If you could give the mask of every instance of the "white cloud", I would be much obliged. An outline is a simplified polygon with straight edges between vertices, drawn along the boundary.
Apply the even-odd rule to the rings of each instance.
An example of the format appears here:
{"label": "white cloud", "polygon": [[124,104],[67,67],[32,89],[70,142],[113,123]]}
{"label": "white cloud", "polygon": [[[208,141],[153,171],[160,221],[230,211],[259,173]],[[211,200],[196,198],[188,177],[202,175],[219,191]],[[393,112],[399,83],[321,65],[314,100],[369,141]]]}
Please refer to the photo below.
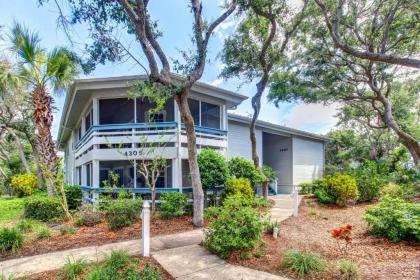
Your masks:
{"label": "white cloud", "polygon": [[221,78],[217,78],[219,79],[216,79],[209,83],[211,84],[211,85],[216,87],[221,85],[223,83],[223,79]]}
{"label": "white cloud", "polygon": [[322,133],[328,132],[337,122],[335,115],[339,106],[339,105],[335,103],[327,106],[320,104],[298,104],[291,109],[287,117],[286,116],[287,121],[286,122],[288,126],[293,128],[305,130],[313,132]]}

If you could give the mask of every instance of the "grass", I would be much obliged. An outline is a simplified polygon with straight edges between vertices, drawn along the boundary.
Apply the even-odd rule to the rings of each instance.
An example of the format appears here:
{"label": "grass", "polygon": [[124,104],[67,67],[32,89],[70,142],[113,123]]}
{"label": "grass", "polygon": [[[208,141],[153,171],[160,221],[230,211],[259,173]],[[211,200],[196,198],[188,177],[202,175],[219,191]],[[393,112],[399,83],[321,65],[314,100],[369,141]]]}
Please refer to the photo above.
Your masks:
{"label": "grass", "polygon": [[[5,196],[0,196],[0,227],[8,225],[15,222],[17,220],[23,215],[24,211],[24,204],[25,198],[21,198]],[[39,192],[32,195],[31,197],[38,196],[43,196],[47,195],[43,192]]]}
{"label": "grass", "polygon": [[52,236],[52,233],[50,229],[46,226],[43,226],[39,228],[36,234],[37,239],[43,239],[48,238]]}
{"label": "grass", "polygon": [[340,279],[347,280],[355,280],[360,279],[360,273],[357,264],[349,260],[344,260],[340,260],[338,266],[340,273]]}
{"label": "grass", "polygon": [[87,263],[84,259],[72,260],[68,258],[65,264],[60,273],[61,278],[64,279],[71,280],[75,280],[83,273]]}
{"label": "grass", "polygon": [[303,278],[308,275],[315,272],[327,272],[327,262],[320,256],[318,254],[301,252],[296,250],[287,250],[284,254],[283,259],[280,265],[284,268],[288,269],[295,273],[299,278]]}

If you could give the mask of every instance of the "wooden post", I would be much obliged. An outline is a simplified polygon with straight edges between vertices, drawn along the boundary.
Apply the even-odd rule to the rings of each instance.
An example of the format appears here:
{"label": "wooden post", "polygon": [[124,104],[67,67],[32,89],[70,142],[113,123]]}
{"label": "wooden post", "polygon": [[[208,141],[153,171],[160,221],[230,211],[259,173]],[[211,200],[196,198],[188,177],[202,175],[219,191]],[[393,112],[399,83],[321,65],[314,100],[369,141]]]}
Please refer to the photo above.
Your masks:
{"label": "wooden post", "polygon": [[142,255],[145,257],[149,257],[150,253],[150,204],[147,200],[143,202],[142,221]]}
{"label": "wooden post", "polygon": [[296,217],[298,216],[299,198],[299,194],[298,187],[294,185],[293,188],[293,216]]}

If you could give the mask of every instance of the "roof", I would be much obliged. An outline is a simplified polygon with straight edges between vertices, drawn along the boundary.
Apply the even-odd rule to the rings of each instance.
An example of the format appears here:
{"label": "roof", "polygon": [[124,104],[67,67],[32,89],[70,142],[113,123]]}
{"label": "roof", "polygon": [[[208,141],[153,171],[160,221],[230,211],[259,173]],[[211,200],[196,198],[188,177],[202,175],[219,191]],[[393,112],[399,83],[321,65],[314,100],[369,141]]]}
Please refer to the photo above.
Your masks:
{"label": "roof", "polygon": [[[93,90],[120,88],[127,88],[131,86],[130,82],[133,82],[137,80],[143,80],[148,77],[145,75],[131,75],[127,76],[105,77],[99,78],[77,79],[76,78],[68,90],[63,108],[63,112],[61,117],[57,139],[58,146],[70,135],[70,130],[73,129],[73,124],[69,124],[69,116],[72,116],[80,114],[81,107],[89,96],[88,94],[82,94]],[[233,107],[238,105],[249,97],[232,91],[231,91],[210,85],[206,83],[198,81],[193,86],[191,90],[198,93],[226,100],[228,107]],[[172,74],[172,78],[182,82],[183,77],[179,75]]]}
{"label": "roof", "polygon": [[[259,121],[258,119],[256,124],[257,128],[266,129],[277,132],[286,134],[293,135],[325,142],[327,142],[331,140],[331,139],[325,136],[304,131],[295,129],[288,127],[272,123],[260,120]],[[251,118],[244,116],[243,116],[236,114],[229,113],[228,116],[228,120],[230,121],[234,121],[242,123],[249,124],[251,123]]]}

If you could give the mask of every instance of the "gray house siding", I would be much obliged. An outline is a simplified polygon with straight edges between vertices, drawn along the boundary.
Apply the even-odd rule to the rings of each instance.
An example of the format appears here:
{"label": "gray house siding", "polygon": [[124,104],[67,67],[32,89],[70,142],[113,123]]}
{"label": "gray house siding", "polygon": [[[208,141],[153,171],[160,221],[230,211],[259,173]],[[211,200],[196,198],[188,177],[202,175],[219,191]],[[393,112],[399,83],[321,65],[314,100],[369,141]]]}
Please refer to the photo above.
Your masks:
{"label": "gray house siding", "polygon": [[264,151],[263,156],[264,160],[264,164],[266,164],[273,168],[278,174],[278,186],[277,191],[281,193],[288,193],[293,183],[293,161],[292,138],[287,138],[271,134],[263,133],[263,143]]}
{"label": "gray house siding", "polygon": [[[228,128],[228,157],[231,158],[237,156],[244,157],[248,159],[252,160],[252,156],[251,143],[250,138],[249,125],[239,123],[231,121],[229,121]],[[262,156],[263,155],[262,150],[262,131],[258,128],[256,132],[257,136],[257,150],[260,157],[260,163],[264,162],[263,161]]]}
{"label": "gray house siding", "polygon": [[324,167],[324,146],[322,142],[310,140],[302,139],[304,138],[293,137],[293,184],[297,185],[306,182],[310,182],[315,179],[323,177]]}

